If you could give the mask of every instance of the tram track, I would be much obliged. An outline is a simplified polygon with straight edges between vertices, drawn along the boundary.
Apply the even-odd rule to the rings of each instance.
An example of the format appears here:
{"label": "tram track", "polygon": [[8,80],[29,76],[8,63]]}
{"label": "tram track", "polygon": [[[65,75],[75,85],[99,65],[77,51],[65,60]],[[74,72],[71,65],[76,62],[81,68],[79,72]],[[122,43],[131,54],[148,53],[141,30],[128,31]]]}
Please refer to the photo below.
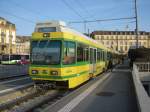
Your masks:
{"label": "tram track", "polygon": [[65,94],[65,91],[54,90],[50,90],[52,91],[49,91],[45,94],[38,97],[34,97],[36,98],[30,100],[22,105],[15,109],[11,110],[11,112],[37,112],[42,111],[42,109],[52,104],[64,96],[62,95]]}
{"label": "tram track", "polygon": [[27,74],[23,74],[21,75],[15,75],[4,77],[0,77],[0,81],[4,81],[11,80],[18,78],[27,77],[29,75]]}
{"label": "tram track", "polygon": [[46,90],[42,89],[40,90],[34,89],[30,91],[29,92],[29,93],[24,96],[18,97],[16,98],[1,104],[0,103],[0,108],[1,112],[32,112],[36,111],[35,112],[40,109],[44,107],[49,105],[50,103],[54,102],[64,96],[66,92],[66,90]]}
{"label": "tram track", "polygon": [[30,98],[34,96],[34,94],[35,96],[37,92],[34,90],[32,90],[32,92],[24,96],[16,97],[15,99],[9,100],[7,102],[0,104],[0,110],[3,111],[11,108],[16,105],[17,105],[22,102],[25,101]]}
{"label": "tram track", "polygon": [[33,86],[34,84],[34,83],[31,79],[30,77],[26,76],[20,76],[20,77],[8,79],[6,80],[7,79],[0,81],[0,88],[1,88],[0,92],[0,96],[2,96],[10,93],[15,92],[19,90],[20,92],[20,90],[24,90]]}

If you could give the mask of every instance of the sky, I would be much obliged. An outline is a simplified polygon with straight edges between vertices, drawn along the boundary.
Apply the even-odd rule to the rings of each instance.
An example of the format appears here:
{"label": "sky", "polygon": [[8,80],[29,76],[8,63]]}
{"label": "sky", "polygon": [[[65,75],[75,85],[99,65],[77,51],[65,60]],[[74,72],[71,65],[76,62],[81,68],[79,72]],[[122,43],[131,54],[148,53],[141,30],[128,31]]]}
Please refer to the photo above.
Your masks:
{"label": "sky", "polygon": [[[17,35],[31,35],[34,30],[35,25],[38,21],[39,22],[54,20],[60,20],[65,22],[72,28],[80,32],[85,32],[83,23],[76,23],[68,24],[69,22],[76,21],[94,20],[109,19],[116,18],[133,17],[135,16],[134,11],[134,0],[0,0],[0,17],[2,17],[15,24],[16,26],[16,31]],[[127,20],[100,22],[91,23],[87,23],[87,26],[86,33],[88,28],[90,32],[97,30],[129,30],[135,30],[135,20],[133,19],[131,20]],[[138,12],[138,16],[139,30],[144,31],[150,31],[150,0],[137,0]]]}

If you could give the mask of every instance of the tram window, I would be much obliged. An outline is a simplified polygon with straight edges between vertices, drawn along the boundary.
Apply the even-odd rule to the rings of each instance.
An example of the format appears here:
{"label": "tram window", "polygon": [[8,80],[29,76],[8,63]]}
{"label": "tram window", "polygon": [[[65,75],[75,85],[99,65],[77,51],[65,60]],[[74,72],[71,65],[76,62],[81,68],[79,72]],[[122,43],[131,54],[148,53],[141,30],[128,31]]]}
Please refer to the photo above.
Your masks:
{"label": "tram window", "polygon": [[42,28],[38,28],[38,32],[56,32],[56,27],[40,27]]}
{"label": "tram window", "polygon": [[105,51],[103,51],[103,61],[105,61]]}
{"label": "tram window", "polygon": [[77,47],[77,62],[86,61],[88,61],[88,56],[89,52],[88,54],[88,49],[86,45],[82,44],[78,44]]}
{"label": "tram window", "polygon": [[105,55],[103,50],[102,53],[102,61],[104,61]]}
{"label": "tram window", "polygon": [[110,54],[111,53],[107,52],[107,60],[111,59],[110,58]]}
{"label": "tram window", "polygon": [[93,62],[93,50],[94,49],[90,48],[90,64],[94,63]]}
{"label": "tram window", "polygon": [[104,50],[104,62],[106,59],[106,52]]}
{"label": "tram window", "polygon": [[97,53],[97,61],[100,61],[101,56],[100,51],[98,48]]}
{"label": "tram window", "polygon": [[61,45],[61,41],[55,41],[53,40],[49,42],[50,41],[45,41],[45,40],[43,41],[37,41],[37,43],[33,45],[32,46],[31,62],[32,64],[43,65],[55,65],[60,63]]}
{"label": "tram window", "polygon": [[103,51],[101,51],[101,61],[103,61]]}
{"label": "tram window", "polygon": [[84,58],[84,60],[87,61],[89,60],[89,49],[87,48],[84,49],[84,55],[85,53]]}
{"label": "tram window", "polygon": [[77,62],[84,61],[84,47],[80,44],[78,44],[77,47]]}
{"label": "tram window", "polygon": [[97,58],[96,53],[96,49],[94,49],[94,64],[96,61],[96,56]]}
{"label": "tram window", "polygon": [[63,64],[67,65],[65,64],[71,64],[75,63],[75,43],[73,42],[69,42],[65,41],[64,44],[64,51]]}
{"label": "tram window", "polygon": [[107,59],[110,60],[111,60],[112,55],[111,54],[109,51],[107,54]]}

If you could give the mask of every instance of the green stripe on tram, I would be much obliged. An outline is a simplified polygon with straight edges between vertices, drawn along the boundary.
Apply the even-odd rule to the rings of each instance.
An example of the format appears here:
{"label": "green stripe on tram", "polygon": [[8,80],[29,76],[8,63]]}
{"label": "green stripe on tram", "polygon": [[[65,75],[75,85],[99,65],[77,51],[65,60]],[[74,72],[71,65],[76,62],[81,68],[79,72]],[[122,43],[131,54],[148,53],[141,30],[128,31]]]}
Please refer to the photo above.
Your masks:
{"label": "green stripe on tram", "polygon": [[74,74],[66,76],[45,76],[33,75],[29,75],[33,78],[45,78],[58,79],[66,79],[75,77],[79,76],[84,75],[87,73],[89,73],[89,71],[84,71],[77,74]]}
{"label": "green stripe on tram", "polygon": [[77,66],[86,65],[90,63],[88,62],[77,62],[76,64],[72,64],[64,65],[37,65],[31,64],[30,67],[47,67],[60,68],[70,67]]}

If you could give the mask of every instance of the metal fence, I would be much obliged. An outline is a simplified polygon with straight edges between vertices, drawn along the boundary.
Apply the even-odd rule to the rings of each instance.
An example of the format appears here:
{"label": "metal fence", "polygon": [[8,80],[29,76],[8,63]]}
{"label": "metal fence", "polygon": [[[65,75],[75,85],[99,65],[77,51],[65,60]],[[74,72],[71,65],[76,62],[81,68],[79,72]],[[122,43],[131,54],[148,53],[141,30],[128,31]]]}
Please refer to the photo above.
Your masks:
{"label": "metal fence", "polygon": [[137,62],[134,64],[136,64],[139,72],[150,72],[150,62]]}
{"label": "metal fence", "polygon": [[24,75],[28,74],[28,72],[29,66],[27,65],[0,65],[0,78],[2,78],[14,76]]}
{"label": "metal fence", "polygon": [[[143,86],[142,82],[141,81],[141,74],[146,73],[150,73],[147,67],[149,63],[137,63],[139,64],[135,63],[137,64],[134,63],[133,65],[133,69],[132,74],[134,86],[137,99],[138,109],[139,107],[140,112],[150,112],[150,97],[149,97],[147,92]],[[146,71],[148,72],[145,72]]]}

